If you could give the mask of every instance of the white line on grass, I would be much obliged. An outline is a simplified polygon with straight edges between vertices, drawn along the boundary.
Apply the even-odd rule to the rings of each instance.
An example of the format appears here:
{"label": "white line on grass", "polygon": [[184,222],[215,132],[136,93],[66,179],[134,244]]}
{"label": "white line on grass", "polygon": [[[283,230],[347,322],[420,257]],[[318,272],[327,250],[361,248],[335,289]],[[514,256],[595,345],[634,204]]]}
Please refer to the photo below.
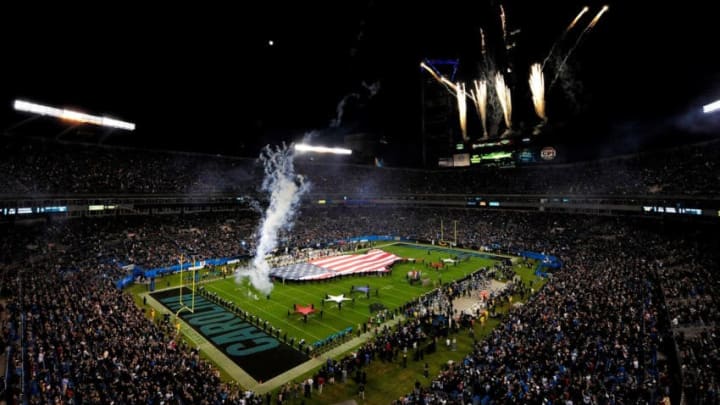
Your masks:
{"label": "white line on grass", "polygon": [[[321,327],[323,327],[332,333],[337,332],[341,330],[336,327],[328,323],[320,321],[315,318],[315,322]],[[275,306],[279,306],[284,309],[288,309],[285,305],[271,299],[268,302]],[[292,295],[282,294],[275,289],[271,295],[277,295],[283,297],[292,298]],[[338,319],[342,321],[345,320],[340,316],[336,315],[330,312],[327,312],[328,315]],[[242,301],[238,303],[242,305]],[[324,311],[323,314],[327,314]],[[290,322],[289,320],[285,322]]]}
{"label": "white line on grass", "polygon": [[[324,322],[318,322],[321,327],[325,327],[327,329],[331,332],[335,332],[340,331],[336,327]],[[288,308],[283,304],[274,300],[270,299],[268,302],[275,306],[278,306],[284,309]],[[277,296],[292,298],[290,295],[282,294],[275,289],[271,295],[279,295]],[[237,299],[244,299],[244,297],[236,297],[238,298],[233,297],[233,301],[241,305],[242,305],[244,301],[240,301]],[[342,317],[335,316],[330,313],[329,314],[342,320]],[[225,291],[218,287],[215,288],[220,290]],[[239,291],[236,288],[235,291]]]}
{"label": "white line on grass", "polygon": [[[386,296],[382,296],[384,297],[379,297],[377,298],[382,298],[394,304],[396,302],[396,301],[392,299],[387,299],[390,297]],[[315,290],[320,291],[320,289],[313,287],[315,286],[309,285],[305,285],[305,287],[309,289],[311,288]],[[359,313],[365,316],[370,316],[370,314]],[[404,303],[403,302],[401,298],[400,300],[400,304]],[[399,304],[395,304],[398,308],[400,306]],[[358,312],[353,310],[352,312],[358,313]],[[303,291],[301,291],[307,294],[309,294]],[[323,294],[324,296],[324,291]]]}
{"label": "white line on grass", "polygon": [[[303,285],[303,288],[299,288],[295,290],[308,296],[315,297],[316,300],[317,298],[318,297],[305,291],[303,291],[304,287],[308,287],[308,285]],[[369,317],[369,315],[361,312],[356,311],[352,308],[348,308],[349,311],[355,313],[364,317]],[[324,298],[324,291],[322,295]]]}
{"label": "white line on grass", "polygon": [[[337,328],[328,323],[322,321],[315,318],[315,322],[324,326],[335,332],[338,332],[345,328],[339,329]],[[330,312],[327,312],[323,311],[323,316],[330,316],[334,318],[336,318],[347,323],[347,321],[341,315]],[[274,295],[275,294],[285,297],[291,298],[291,296],[284,294],[279,293],[274,291]],[[320,309],[324,311],[324,307]],[[351,326],[355,327],[355,325],[349,325]]]}
{"label": "white line on grass", "polygon": [[[271,317],[279,320],[283,319],[273,314],[272,313],[262,309],[262,308],[249,302],[248,303],[249,305],[255,308],[259,311],[267,314]],[[319,337],[290,323],[286,322],[288,326],[292,327],[300,331],[305,334],[309,335],[318,340],[319,340],[323,339]],[[217,291],[225,292],[223,289],[215,287],[209,286],[207,286]]]}

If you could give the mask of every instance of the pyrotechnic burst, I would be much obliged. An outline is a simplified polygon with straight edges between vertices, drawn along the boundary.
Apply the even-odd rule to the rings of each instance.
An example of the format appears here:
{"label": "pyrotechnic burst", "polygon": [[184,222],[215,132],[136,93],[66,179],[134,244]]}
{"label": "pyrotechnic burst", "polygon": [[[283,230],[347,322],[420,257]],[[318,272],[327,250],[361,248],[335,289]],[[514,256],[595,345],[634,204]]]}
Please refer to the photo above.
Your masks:
{"label": "pyrotechnic burst", "polygon": [[603,14],[608,11],[609,7],[608,5],[604,5],[601,9],[595,16],[588,25],[581,33],[578,37],[575,43],[561,62],[557,69],[557,71],[550,85],[551,89],[555,83],[558,79],[567,61],[573,52],[578,46],[581,42],[584,35],[592,29],[597,23]]}
{"label": "pyrotechnic burst", "polygon": [[480,28],[481,42],[481,52],[482,56],[485,56],[486,54],[486,43],[485,36],[484,32],[482,28]]}
{"label": "pyrotechnic burst", "polygon": [[457,92],[456,85],[445,77],[440,75],[432,68],[423,62],[421,62],[420,66],[431,74],[438,82],[446,87],[451,94],[456,95]]}
{"label": "pyrotechnic burst", "polygon": [[437,81],[442,83],[441,77],[440,77],[436,71],[423,62],[422,63],[421,61],[420,66],[431,74]]}
{"label": "pyrotechnic burst", "polygon": [[467,133],[467,104],[466,95],[465,84],[460,82],[455,86],[456,90],[456,95],[458,106],[459,119],[463,140],[466,141],[468,140]]}
{"label": "pyrotechnic burst", "polygon": [[474,80],[474,90],[471,89],[471,96],[474,102],[479,115],[483,130],[483,138],[487,138],[488,136],[486,120],[487,116],[487,84],[485,80]]}
{"label": "pyrotechnic burst", "polygon": [[509,87],[505,83],[502,73],[498,72],[495,78],[495,84],[496,90],[503,114],[506,127],[506,134],[509,133],[512,127],[512,123],[511,119],[512,113],[512,106],[511,93]]}
{"label": "pyrotechnic burst", "polygon": [[544,85],[544,79],[541,64],[536,63],[531,66],[531,70],[529,80],[529,85],[531,90],[534,108],[539,118],[545,121],[547,120],[545,112]]}
{"label": "pyrotechnic burst", "polygon": [[585,30],[586,31],[587,31],[595,26],[603,14],[608,11],[609,7],[608,5],[604,5],[597,15],[593,18],[588,26]]}
{"label": "pyrotechnic burst", "polygon": [[452,95],[457,96],[458,89],[456,84],[452,82],[448,79],[446,77],[442,76],[441,78],[441,82]]}
{"label": "pyrotechnic burst", "polygon": [[543,61],[541,69],[544,69],[545,65],[552,55],[558,44],[562,42],[571,29],[575,26],[582,16],[589,11],[589,7],[585,6],[576,16],[564,31],[560,38],[555,42],[553,44],[547,56]]}
{"label": "pyrotechnic burst", "polygon": [[506,17],[504,8],[501,3],[499,7],[500,11],[500,18],[503,37],[503,41],[505,48],[507,45],[507,30]]}
{"label": "pyrotechnic burst", "polygon": [[[508,32],[507,15],[503,5],[499,4],[499,20],[506,59],[500,61],[502,65],[496,65],[492,54],[493,46],[489,52],[485,29],[480,28],[481,51],[482,57],[480,69],[484,72],[479,79],[473,81],[472,90],[466,91],[465,84],[452,82],[449,78],[442,76],[431,66],[421,62],[421,67],[429,73],[456,98],[463,139],[467,141],[467,102],[466,97],[470,97],[475,105],[482,125],[484,138],[488,137],[489,133],[496,134],[501,112],[503,117],[506,129],[501,136],[505,137],[513,132],[511,88],[505,83],[503,74],[511,71],[509,52],[514,46],[511,42],[519,30]],[[553,43],[548,54],[542,62],[533,64],[530,68],[529,85],[531,91],[534,109],[541,121],[536,128],[536,132],[546,125],[548,119],[545,101],[545,87],[544,78],[545,66],[552,57],[553,61],[562,60],[555,66],[553,79],[547,88],[548,92],[559,78],[569,58],[582,41],[584,35],[592,29],[609,9],[606,4],[598,12],[576,39],[574,44],[562,58],[557,58],[554,52],[564,46],[566,37],[580,22],[590,8],[584,6],[567,25],[559,39]],[[486,88],[495,85],[495,94]],[[497,95],[498,103],[493,99]]]}
{"label": "pyrotechnic burst", "polygon": [[585,6],[577,15],[568,26],[565,31],[565,33],[569,32],[577,23],[583,15],[589,11],[589,7]]}

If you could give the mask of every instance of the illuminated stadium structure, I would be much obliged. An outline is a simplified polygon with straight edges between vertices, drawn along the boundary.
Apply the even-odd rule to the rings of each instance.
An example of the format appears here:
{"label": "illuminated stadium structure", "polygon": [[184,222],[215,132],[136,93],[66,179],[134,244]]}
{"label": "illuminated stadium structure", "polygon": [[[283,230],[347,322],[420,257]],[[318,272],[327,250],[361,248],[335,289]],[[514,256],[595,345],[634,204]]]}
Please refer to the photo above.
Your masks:
{"label": "illuminated stadium structure", "polygon": [[[259,174],[253,160],[86,146],[81,151],[70,145],[43,143],[27,148],[34,141],[5,138],[5,167],[12,167],[15,175],[2,179],[4,192],[0,205],[0,226],[9,237],[5,255],[11,263],[26,255],[25,233],[46,229],[36,243],[53,264],[85,274],[99,266],[108,278],[99,280],[103,294],[123,296],[122,287],[147,303],[143,313],[168,329],[168,338],[177,336],[178,330],[214,358],[228,357],[221,367],[247,389],[276,396],[286,388],[284,382],[311,371],[313,378],[331,378],[313,357],[313,352],[341,356],[337,367],[348,367],[344,344],[373,336],[340,319],[358,313],[388,322],[404,301],[414,302],[414,295],[402,295],[417,288],[431,290],[437,282],[472,283],[473,266],[484,267],[502,255],[518,256],[517,263],[529,262],[540,274],[555,273],[550,285],[569,279],[601,296],[602,292],[574,277],[621,277],[630,277],[595,265],[607,260],[660,280],[649,293],[677,296],[675,275],[655,266],[656,276],[635,265],[652,257],[685,270],[684,260],[701,260],[704,278],[716,262],[713,253],[676,237],[689,228],[708,236],[717,225],[720,208],[714,162],[720,151],[718,141],[602,161],[508,169],[471,168],[448,170],[392,169],[331,163],[297,162],[296,169],[316,187],[304,199],[294,230],[282,234],[280,247],[272,259],[276,287],[266,298],[244,284],[236,285],[231,276],[236,265],[246,262],[255,244],[252,234],[259,219],[253,204],[269,203],[257,191]],[[675,378],[681,378],[680,366],[661,356],[676,356],[663,344],[644,354],[648,373],[662,373],[651,362],[669,367]],[[369,254],[331,256],[365,247],[373,240],[394,254],[392,271]],[[694,321],[671,307],[669,313],[648,320],[680,332]],[[453,246],[440,246],[443,223],[457,226]],[[178,255],[195,256],[194,271],[178,273]],[[453,351],[427,347],[426,358],[433,364]],[[444,398],[451,394],[433,384],[421,390],[429,398]],[[95,233],[106,235],[92,247],[78,249],[82,239]],[[195,299],[174,287],[178,276],[188,290],[197,282]],[[179,312],[177,323],[164,324],[163,313],[174,314],[186,305],[194,310]],[[323,297],[344,295],[342,308],[324,303]],[[293,304],[315,309],[306,315],[293,315]],[[632,262],[622,261],[621,245],[633,252]],[[346,295],[356,287],[368,284],[368,294]],[[215,172],[193,170],[212,159]],[[434,325],[427,333],[443,333],[442,322],[427,320]],[[459,347],[469,348],[472,342],[459,332]],[[126,154],[140,163],[130,167],[123,164]],[[300,281],[341,274],[332,281]],[[636,286],[627,285],[621,291],[630,297]],[[24,148],[23,159],[14,158],[17,147]],[[256,343],[236,339],[229,336],[250,336]],[[335,389],[326,386],[327,398],[335,398]],[[523,311],[516,314],[536,330]],[[669,384],[663,386],[680,396],[681,390]],[[333,329],[320,332],[322,323],[333,324]],[[21,273],[21,279],[30,282],[32,273]],[[11,351],[12,358],[22,358],[22,351]],[[122,178],[112,178],[105,173],[124,173]],[[43,161],[42,173],[31,162]],[[686,173],[676,179],[666,173]],[[675,237],[663,229],[678,229]],[[25,294],[38,294],[25,285]],[[63,270],[57,276],[74,278]],[[62,283],[53,275],[47,282]],[[272,361],[281,355],[287,363]],[[372,363],[362,371],[374,372]],[[413,242],[428,243],[415,249]],[[67,260],[71,251],[76,264]],[[409,367],[420,365],[411,358]],[[672,245],[684,248],[681,255]],[[528,311],[536,307],[528,300]],[[363,275],[350,275],[358,269]]]}
{"label": "illuminated stadium structure", "polygon": [[64,120],[80,123],[87,123],[95,125],[134,131],[135,129],[135,124],[103,116],[96,116],[72,110],[52,107],[21,100],[15,100],[14,105],[15,110],[25,112],[41,115],[55,117]]}
{"label": "illuminated stadium structure", "polygon": [[[21,404],[428,404],[714,404],[720,402],[720,232],[720,140],[716,123],[718,103],[677,107],[700,95],[690,86],[681,94],[680,76],[712,77],[707,71],[682,70],[669,81],[664,75],[710,53],[692,24],[667,69],[641,70],[630,57],[655,50],[641,41],[658,36],[659,60],[668,61],[667,46],[678,34],[653,14],[659,7],[593,4],[561,10],[543,4],[493,1],[395,9],[381,2],[312,6],[259,5],[251,31],[235,33],[236,21],[188,33],[184,18],[177,32],[149,18],[153,36],[131,23],[136,40],[106,18],[83,18],[84,24],[64,24],[55,42],[17,13],[12,17],[31,28],[7,54],[59,70],[45,77],[25,62],[7,74],[6,92],[17,99],[0,143],[0,323],[2,330],[0,403]],[[77,64],[48,63],[71,51],[75,25],[81,38],[117,31],[119,42],[84,48]],[[62,94],[91,111],[119,111],[133,122],[25,100],[58,100]],[[638,113],[637,103],[647,110],[652,126],[630,125],[628,137],[608,130]],[[674,6],[667,16],[695,22],[715,15]],[[141,65],[119,57],[137,49],[151,52]],[[328,128],[306,133],[320,122]],[[314,111],[335,104],[335,111]],[[644,29],[654,24],[666,31]]]}

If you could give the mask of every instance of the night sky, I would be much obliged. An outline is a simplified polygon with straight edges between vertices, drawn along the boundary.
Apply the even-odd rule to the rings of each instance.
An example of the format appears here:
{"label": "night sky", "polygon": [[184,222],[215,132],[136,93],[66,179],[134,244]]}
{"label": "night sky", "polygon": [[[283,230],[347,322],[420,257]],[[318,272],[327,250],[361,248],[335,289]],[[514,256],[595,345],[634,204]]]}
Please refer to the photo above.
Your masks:
{"label": "night sky", "polygon": [[[585,4],[591,10],[556,49],[562,57],[604,2],[550,1],[480,1],[410,2],[402,8],[368,0],[344,2],[273,2],[206,5],[130,7],[121,3],[86,10],[65,6],[1,6],[0,27],[2,52],[1,123],[5,129],[28,117],[12,110],[12,99],[19,98],[137,122],[138,131],[114,136],[114,143],[252,156],[262,143],[297,140],[307,131],[319,130],[324,141],[339,143],[343,133],[372,132],[400,148],[418,144],[421,73],[418,64],[424,58],[460,58],[460,78],[471,81],[481,64],[479,27],[485,28],[489,52],[498,66],[512,66],[516,74],[514,96],[515,121],[535,124],[526,83],[530,63],[543,59],[570,21]],[[568,59],[567,75],[547,93],[549,120],[565,125],[596,143],[632,143],[639,133],[654,134],[689,129],[712,133],[704,119],[688,113],[720,97],[720,81],[711,2],[697,1],[677,3],[616,1]],[[517,44],[508,54],[504,54],[498,12],[499,3],[505,7],[509,32],[520,29],[511,39]],[[341,126],[328,131],[339,101],[350,93]],[[373,96],[366,86],[379,82],[380,90]]]}

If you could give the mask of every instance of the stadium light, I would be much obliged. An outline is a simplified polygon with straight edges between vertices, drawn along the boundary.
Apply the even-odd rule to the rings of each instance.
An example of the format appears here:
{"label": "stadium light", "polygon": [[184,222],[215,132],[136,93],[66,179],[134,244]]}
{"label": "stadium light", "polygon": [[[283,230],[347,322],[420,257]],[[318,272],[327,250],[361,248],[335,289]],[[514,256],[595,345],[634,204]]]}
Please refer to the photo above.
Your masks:
{"label": "stadium light", "polygon": [[102,116],[96,116],[70,110],[52,107],[20,100],[15,100],[14,105],[15,110],[54,117],[66,120],[97,125],[134,131],[136,124]]}
{"label": "stadium light", "polygon": [[710,113],[715,111],[720,110],[720,100],[718,100],[714,102],[703,106],[703,112],[706,113]]}
{"label": "stadium light", "polygon": [[344,155],[351,155],[352,151],[350,149],[338,148],[333,148],[322,146],[316,146],[305,144],[294,144],[294,150],[302,152],[307,152],[326,153]]}

